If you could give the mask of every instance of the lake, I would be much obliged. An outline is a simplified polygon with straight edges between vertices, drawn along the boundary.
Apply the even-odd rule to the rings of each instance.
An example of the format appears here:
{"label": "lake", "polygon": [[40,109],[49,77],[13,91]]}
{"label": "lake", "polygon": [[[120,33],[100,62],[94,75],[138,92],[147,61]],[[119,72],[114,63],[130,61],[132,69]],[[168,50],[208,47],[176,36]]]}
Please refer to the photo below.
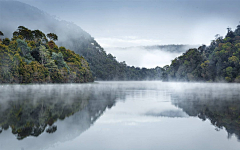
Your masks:
{"label": "lake", "polygon": [[34,85],[0,85],[0,149],[5,150],[107,150],[196,150],[240,150],[240,84],[210,83],[171,83],[156,81],[139,81],[119,82],[97,82],[89,84],[68,84]]}

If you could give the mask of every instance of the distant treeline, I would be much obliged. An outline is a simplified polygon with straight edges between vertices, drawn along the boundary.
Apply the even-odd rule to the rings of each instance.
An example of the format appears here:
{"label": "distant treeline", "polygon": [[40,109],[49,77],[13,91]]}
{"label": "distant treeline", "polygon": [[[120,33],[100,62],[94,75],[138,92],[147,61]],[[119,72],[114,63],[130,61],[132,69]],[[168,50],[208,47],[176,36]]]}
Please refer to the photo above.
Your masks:
{"label": "distant treeline", "polygon": [[51,33],[45,35],[42,31],[38,30],[31,30],[23,26],[19,26],[17,30],[13,34],[13,39],[5,38],[1,39],[1,36],[4,36],[4,32],[0,31],[0,83],[75,83],[92,82],[93,78],[90,69],[86,60],[82,57],[70,50],[68,50],[64,47],[59,47],[54,43],[58,38],[57,34]]}
{"label": "distant treeline", "polygon": [[148,46],[144,46],[144,49],[146,49],[150,51],[153,50],[158,50],[167,52],[176,53],[181,53],[186,52],[187,49],[192,48],[198,47],[200,45],[196,46],[198,45],[185,45],[181,44],[177,45],[172,44],[168,45],[160,45]]}
{"label": "distant treeline", "polygon": [[182,55],[174,59],[171,64],[164,67],[163,80],[166,81],[195,81],[224,82],[240,82],[240,61],[239,63],[240,55],[240,25],[238,25],[236,30],[232,32],[231,28],[227,28],[228,30],[227,34],[224,38],[220,35],[216,35],[216,39],[211,42],[210,46],[203,45],[196,49],[190,49]]}

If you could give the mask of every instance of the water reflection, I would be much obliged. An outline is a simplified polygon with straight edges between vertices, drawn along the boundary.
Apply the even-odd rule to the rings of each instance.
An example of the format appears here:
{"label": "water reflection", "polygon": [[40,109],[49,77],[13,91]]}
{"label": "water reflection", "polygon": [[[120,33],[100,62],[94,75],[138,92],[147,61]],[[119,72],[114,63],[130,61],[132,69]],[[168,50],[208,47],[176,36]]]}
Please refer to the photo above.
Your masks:
{"label": "water reflection", "polygon": [[216,130],[219,130],[225,128],[228,133],[228,138],[230,138],[234,133],[240,141],[240,86],[237,84],[207,84],[208,86],[201,84],[195,84],[190,87],[183,88],[180,90],[176,90],[172,95],[172,103],[176,106],[183,109],[189,116],[196,116],[204,121],[208,119],[212,124],[212,125],[216,126]]}
{"label": "water reflection", "polygon": [[[111,142],[117,143],[117,147],[106,147],[111,145],[106,144],[101,147],[100,143],[92,147],[92,149],[148,149],[150,145],[155,148],[172,149],[180,148],[182,143],[181,139],[183,135],[176,133],[181,132],[186,136],[191,138],[187,139],[192,141],[192,136],[198,135],[200,137],[195,137],[197,142],[205,136],[209,134],[209,137],[216,137],[215,132],[207,133],[209,128],[202,128],[202,132],[194,131],[190,134],[188,130],[194,126],[202,126],[200,120],[210,120],[211,124],[221,131],[227,131],[229,138],[234,133],[240,140],[240,85],[234,84],[173,83],[151,82],[101,82],[97,84],[81,84],[47,85],[0,85],[0,147],[4,149],[59,149],[62,147],[52,148],[55,144],[74,140],[82,141],[81,146],[77,143],[73,149],[88,149],[92,141],[96,137],[100,137],[102,140],[111,141],[118,135],[119,139]],[[124,143],[127,139],[135,139],[130,142],[131,147],[124,147]],[[169,140],[177,141],[176,146],[169,147]],[[148,135],[149,140],[141,143],[140,138]],[[212,149],[208,147],[192,147],[188,149]],[[95,134],[92,132],[97,130],[102,132]],[[73,142],[65,147],[74,145]],[[89,143],[87,142],[88,136],[89,133]],[[160,138],[163,142],[156,140]],[[94,124],[94,130],[91,128]],[[225,141],[223,143],[227,148]],[[4,144],[6,143],[15,143],[13,144]],[[85,136],[81,135],[86,132]],[[120,133],[118,129],[122,129]]]}
{"label": "water reflection", "polygon": [[188,117],[188,115],[186,113],[181,110],[165,110],[167,111],[162,111],[158,113],[150,111],[149,111],[144,114],[148,116],[161,117],[169,117],[173,118],[178,117],[182,118],[184,117]]}
{"label": "water reflection", "polygon": [[[98,90],[103,87],[93,86],[91,84],[79,85],[72,85],[7,85],[1,86],[0,97],[1,100],[0,105],[0,130],[1,134],[4,130],[11,128],[13,134],[15,134],[17,139],[21,140],[29,136],[37,137],[44,132],[49,133],[53,133],[57,131],[58,127],[54,123],[58,120],[64,120],[65,118],[73,115],[77,112],[79,112],[78,117],[82,113],[86,113],[88,121],[84,120],[85,123],[88,122],[87,128],[101,116],[103,112],[106,108],[111,108],[115,103],[118,94],[116,94],[117,88],[105,87],[105,91],[104,89]],[[74,120],[81,122],[82,117]]]}

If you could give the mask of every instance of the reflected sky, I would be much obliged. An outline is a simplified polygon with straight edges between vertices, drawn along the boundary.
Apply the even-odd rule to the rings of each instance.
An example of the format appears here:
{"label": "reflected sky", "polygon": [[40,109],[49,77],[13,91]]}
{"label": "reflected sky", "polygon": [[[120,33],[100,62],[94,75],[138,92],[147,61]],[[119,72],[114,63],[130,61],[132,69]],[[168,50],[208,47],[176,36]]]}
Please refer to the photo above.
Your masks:
{"label": "reflected sky", "polygon": [[[141,81],[143,82],[100,82],[92,84],[50,85],[21,85],[21,89],[16,85],[3,85],[0,94],[5,93],[6,101],[1,101],[0,111],[6,114],[14,106],[20,105],[23,110],[30,110],[36,112],[37,104],[32,107],[25,104],[27,98],[34,99],[36,103],[47,97],[44,108],[51,108],[51,113],[59,114],[51,125],[48,121],[42,122],[46,124],[45,130],[37,137],[30,135],[21,140],[17,139],[16,134],[12,133],[13,127],[19,124],[11,119],[7,119],[10,126],[7,130],[3,130],[0,136],[0,147],[4,149],[17,149],[21,150],[36,149],[59,150],[72,149],[70,150],[85,149],[89,150],[100,149],[132,149],[167,149],[211,150],[214,149],[223,150],[227,149],[236,150],[240,148],[240,144],[238,140],[240,125],[238,115],[240,110],[239,105],[239,93],[240,85],[236,84],[220,84],[198,83],[170,83]],[[53,133],[47,133],[46,130],[52,126],[56,126],[57,130]],[[22,93],[14,99],[8,99],[15,93]],[[63,97],[62,93],[68,93],[69,97]],[[64,118],[60,118],[61,114],[67,114]],[[2,127],[4,120],[0,119],[0,124]],[[35,119],[35,125],[40,124]],[[58,105],[59,100],[63,105]],[[73,110],[69,115],[68,110]],[[42,120],[39,115],[37,120]],[[42,91],[38,95],[39,88]],[[27,102],[31,105],[31,99]],[[46,120],[52,117],[48,115]],[[0,99],[4,100],[3,95]],[[28,121],[30,119],[24,118]],[[25,93],[31,93],[31,95]]]}

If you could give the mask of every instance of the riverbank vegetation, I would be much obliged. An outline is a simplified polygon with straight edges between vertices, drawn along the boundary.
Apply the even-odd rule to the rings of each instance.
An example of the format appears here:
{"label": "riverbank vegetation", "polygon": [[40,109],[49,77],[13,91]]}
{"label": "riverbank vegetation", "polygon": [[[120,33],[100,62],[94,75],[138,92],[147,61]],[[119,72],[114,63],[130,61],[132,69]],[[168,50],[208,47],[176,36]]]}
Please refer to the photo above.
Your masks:
{"label": "riverbank vegetation", "polygon": [[173,60],[171,64],[164,67],[163,80],[166,81],[182,81],[213,82],[240,82],[240,60],[239,62],[240,56],[240,24],[234,31],[230,28],[228,28],[227,36],[223,37],[217,34],[215,40],[213,40],[209,46],[202,45],[197,49],[190,49],[185,53],[178,57]]}
{"label": "riverbank vegetation", "polygon": [[[54,43],[58,38],[57,34],[51,33],[45,35],[42,31],[38,30],[31,30],[23,26],[19,26],[17,30],[13,34],[13,39],[6,38],[0,39],[0,83],[65,83],[76,83],[93,82],[93,78],[88,63],[85,59],[74,52],[63,47],[59,47]],[[5,35],[0,31],[0,37]]]}

